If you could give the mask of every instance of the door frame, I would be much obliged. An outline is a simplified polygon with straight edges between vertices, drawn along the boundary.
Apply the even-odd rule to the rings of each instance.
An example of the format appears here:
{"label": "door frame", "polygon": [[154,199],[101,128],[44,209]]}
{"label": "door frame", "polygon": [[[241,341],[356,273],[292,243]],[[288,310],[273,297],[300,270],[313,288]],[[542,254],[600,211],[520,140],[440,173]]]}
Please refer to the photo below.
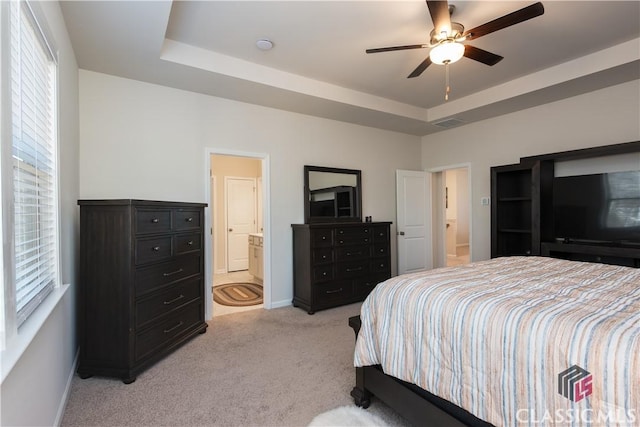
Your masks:
{"label": "door frame", "polygon": [[472,172],[471,162],[462,163],[432,168],[426,170],[434,174],[432,198],[432,215],[434,223],[433,240],[434,268],[442,267],[446,266],[447,255],[446,250],[446,238],[445,234],[446,224],[445,199],[445,188],[444,171],[465,168],[467,169],[468,200],[469,206],[469,251],[470,263],[473,259],[473,205]]}
{"label": "door frame", "polygon": [[205,210],[205,232],[208,236],[204,239],[205,247],[205,254],[210,254],[205,259],[204,285],[205,303],[205,319],[213,320],[213,297],[212,293],[213,273],[212,260],[213,262],[212,234],[213,230],[211,214],[212,204],[211,177],[210,172],[211,162],[210,155],[224,155],[251,158],[261,160],[262,174],[262,182],[263,246],[263,302],[263,308],[272,309],[271,276],[271,243],[270,175],[270,158],[268,153],[261,153],[231,150],[209,147],[204,147],[203,178],[205,184],[204,195],[208,206]]}

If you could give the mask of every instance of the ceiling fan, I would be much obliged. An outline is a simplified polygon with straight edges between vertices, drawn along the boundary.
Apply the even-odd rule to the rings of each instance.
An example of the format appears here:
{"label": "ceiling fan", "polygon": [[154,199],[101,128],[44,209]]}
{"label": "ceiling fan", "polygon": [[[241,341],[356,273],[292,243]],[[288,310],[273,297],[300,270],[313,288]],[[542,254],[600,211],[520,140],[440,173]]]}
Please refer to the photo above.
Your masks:
{"label": "ceiling fan", "polygon": [[[434,27],[430,34],[430,43],[367,49],[366,54],[374,53],[413,49],[430,48],[429,56],[425,58],[407,78],[414,78],[419,76],[433,63],[449,66],[448,65],[457,61],[463,56],[490,66],[497,64],[504,57],[462,42],[476,39],[483,36],[544,14],[544,8],[541,2],[538,2],[466,31],[461,23],[451,22],[451,16],[456,7],[445,1],[434,1],[426,0]],[[449,90],[447,81],[447,96]]]}

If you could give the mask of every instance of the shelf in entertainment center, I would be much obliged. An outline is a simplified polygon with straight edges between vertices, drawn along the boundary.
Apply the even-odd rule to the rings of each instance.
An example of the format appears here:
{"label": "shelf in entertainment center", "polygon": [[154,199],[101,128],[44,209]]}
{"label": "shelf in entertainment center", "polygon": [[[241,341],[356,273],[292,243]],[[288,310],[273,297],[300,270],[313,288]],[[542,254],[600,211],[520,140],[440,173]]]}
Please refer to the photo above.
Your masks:
{"label": "shelf in entertainment center", "polygon": [[532,230],[530,229],[520,229],[508,228],[505,228],[497,230],[502,233],[532,233]]}
{"label": "shelf in entertainment center", "polygon": [[567,243],[556,242],[541,242],[541,255],[572,260],[592,262],[597,262],[635,267],[640,267],[640,247],[617,246],[605,244]]}
{"label": "shelf in entertainment center", "polygon": [[532,200],[531,197],[503,197],[498,199],[499,202],[515,202],[526,201],[530,201]]}

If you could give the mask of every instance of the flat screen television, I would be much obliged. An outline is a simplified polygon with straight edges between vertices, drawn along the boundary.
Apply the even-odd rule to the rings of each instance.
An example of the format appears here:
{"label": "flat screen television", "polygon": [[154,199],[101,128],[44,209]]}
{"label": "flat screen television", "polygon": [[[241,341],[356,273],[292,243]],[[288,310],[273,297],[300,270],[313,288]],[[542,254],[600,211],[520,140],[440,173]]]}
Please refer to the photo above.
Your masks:
{"label": "flat screen television", "polygon": [[554,230],[556,239],[579,243],[596,243],[640,246],[640,171],[630,171],[561,177],[554,178],[553,191]]}

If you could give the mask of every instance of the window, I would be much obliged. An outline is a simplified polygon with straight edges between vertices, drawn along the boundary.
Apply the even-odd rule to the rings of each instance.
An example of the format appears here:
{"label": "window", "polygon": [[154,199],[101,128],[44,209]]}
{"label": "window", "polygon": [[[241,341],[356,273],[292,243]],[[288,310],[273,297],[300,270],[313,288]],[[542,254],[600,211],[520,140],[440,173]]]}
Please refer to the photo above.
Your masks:
{"label": "window", "polygon": [[28,2],[11,1],[3,10],[3,24],[8,22],[6,16],[8,11],[9,31],[2,33],[3,38],[8,37],[7,52],[2,55],[3,88],[8,87],[7,99],[3,99],[3,111],[10,110],[10,119],[8,132],[3,131],[2,190],[4,238],[11,239],[11,244],[4,247],[3,264],[6,269],[3,305],[5,312],[5,333],[20,326],[59,282],[59,273],[57,162],[57,103],[56,99],[57,75],[56,57]]}

